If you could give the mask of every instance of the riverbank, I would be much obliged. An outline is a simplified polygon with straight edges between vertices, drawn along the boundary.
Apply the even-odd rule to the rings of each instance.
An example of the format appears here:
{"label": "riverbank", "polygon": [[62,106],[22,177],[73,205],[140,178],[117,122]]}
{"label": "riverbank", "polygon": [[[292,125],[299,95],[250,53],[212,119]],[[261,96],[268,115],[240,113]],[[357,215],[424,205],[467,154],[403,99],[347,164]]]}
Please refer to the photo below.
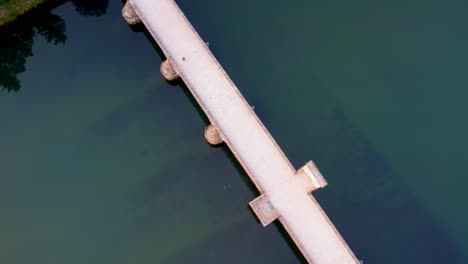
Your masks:
{"label": "riverbank", "polygon": [[0,26],[4,25],[15,20],[19,16],[34,8],[47,0],[0,0]]}

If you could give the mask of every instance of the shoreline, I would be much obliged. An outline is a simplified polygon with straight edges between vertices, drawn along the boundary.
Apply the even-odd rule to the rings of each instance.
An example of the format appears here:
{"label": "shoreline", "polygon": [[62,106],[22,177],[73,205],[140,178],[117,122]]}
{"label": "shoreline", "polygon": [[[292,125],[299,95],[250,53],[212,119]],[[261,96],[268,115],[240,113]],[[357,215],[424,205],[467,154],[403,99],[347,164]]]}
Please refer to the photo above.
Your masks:
{"label": "shoreline", "polygon": [[20,16],[35,8],[48,0],[4,0],[2,1],[0,0],[0,26],[6,25],[12,22]]}

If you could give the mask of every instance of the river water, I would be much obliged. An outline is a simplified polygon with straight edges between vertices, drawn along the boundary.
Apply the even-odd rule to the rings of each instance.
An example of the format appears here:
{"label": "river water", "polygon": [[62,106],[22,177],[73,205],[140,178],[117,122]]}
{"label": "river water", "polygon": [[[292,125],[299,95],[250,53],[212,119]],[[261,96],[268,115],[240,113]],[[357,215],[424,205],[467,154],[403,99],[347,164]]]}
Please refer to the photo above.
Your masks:
{"label": "river water", "polygon": [[[24,17],[11,26],[0,30],[0,165],[0,263],[16,264],[149,263],[304,263],[278,224],[262,228],[246,205],[259,194],[225,147],[212,148],[205,143],[203,136],[206,119],[184,86],[167,84],[159,74],[160,52],[141,27],[130,28],[120,16],[122,2],[101,0],[93,4],[77,0],[55,3]],[[199,1],[179,0],[179,4],[249,102],[297,168],[313,158],[330,184],[316,197],[358,257],[368,263],[433,263],[468,264],[468,208],[465,188],[468,140],[467,104],[468,20],[466,2],[456,1],[360,1],[295,0],[291,1]]]}

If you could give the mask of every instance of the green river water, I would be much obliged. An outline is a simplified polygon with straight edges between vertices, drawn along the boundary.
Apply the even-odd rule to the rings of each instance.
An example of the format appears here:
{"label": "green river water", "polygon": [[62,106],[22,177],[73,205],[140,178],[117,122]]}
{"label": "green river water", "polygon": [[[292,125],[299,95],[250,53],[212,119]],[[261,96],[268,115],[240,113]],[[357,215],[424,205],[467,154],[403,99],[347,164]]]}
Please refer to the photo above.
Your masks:
{"label": "green river water", "polygon": [[[305,263],[278,224],[262,228],[248,208],[248,203],[259,194],[227,149],[208,147],[203,136],[206,119],[185,87],[166,83],[159,73],[161,53],[141,27],[130,28],[121,17],[122,1],[94,1],[55,2],[21,18],[14,24],[0,30],[0,264],[96,264],[279,263]],[[468,86],[468,5],[466,1],[331,1],[327,0],[259,1],[178,0],[179,5],[249,102],[296,167],[300,167],[311,159],[317,163],[330,184],[315,195],[357,256],[366,263],[389,264],[468,264],[468,197],[464,188],[467,182]]]}

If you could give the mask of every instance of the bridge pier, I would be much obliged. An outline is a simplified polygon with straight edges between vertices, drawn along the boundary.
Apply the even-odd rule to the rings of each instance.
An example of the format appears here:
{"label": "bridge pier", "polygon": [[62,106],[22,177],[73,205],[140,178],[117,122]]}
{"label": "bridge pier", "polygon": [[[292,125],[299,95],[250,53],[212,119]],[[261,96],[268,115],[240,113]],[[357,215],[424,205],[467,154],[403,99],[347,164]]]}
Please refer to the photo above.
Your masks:
{"label": "bridge pier", "polygon": [[173,81],[180,77],[176,70],[172,62],[168,59],[161,63],[160,70],[161,73],[167,81]]}
{"label": "bridge pier", "polygon": [[210,125],[206,127],[204,132],[205,138],[209,144],[214,145],[218,145],[224,142],[217,128],[212,124],[210,124]]}
{"label": "bridge pier", "polygon": [[130,3],[130,1],[127,1],[122,10],[122,16],[124,17],[128,24],[133,25],[137,24],[141,22],[141,20],[135,11],[133,7]]}

